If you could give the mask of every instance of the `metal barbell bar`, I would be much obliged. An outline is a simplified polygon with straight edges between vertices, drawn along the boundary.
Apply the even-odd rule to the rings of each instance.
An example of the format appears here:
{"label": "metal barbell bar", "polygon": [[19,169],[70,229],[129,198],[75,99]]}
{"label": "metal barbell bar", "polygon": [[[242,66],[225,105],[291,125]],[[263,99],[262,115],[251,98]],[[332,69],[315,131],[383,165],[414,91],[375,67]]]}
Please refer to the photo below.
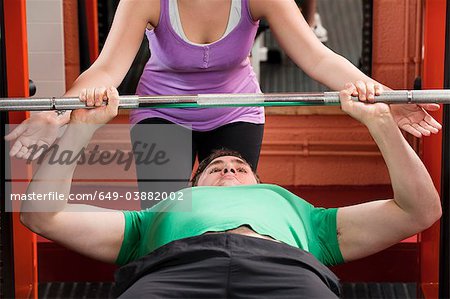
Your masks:
{"label": "metal barbell bar", "polygon": [[[119,108],[124,109],[149,108],[196,108],[219,107],[266,106],[332,106],[339,105],[339,92],[324,92],[320,93],[279,93],[257,94],[207,94],[172,96],[120,96],[120,101]],[[38,111],[61,110],[71,110],[83,108],[95,108],[93,107],[88,107],[76,97],[58,98],[53,97],[51,98],[0,98],[0,111]],[[385,91],[379,96],[375,96],[375,102],[380,102],[390,104],[426,104],[431,103],[446,104],[450,104],[450,90],[397,90],[393,91]],[[355,96],[353,100],[358,100]]]}

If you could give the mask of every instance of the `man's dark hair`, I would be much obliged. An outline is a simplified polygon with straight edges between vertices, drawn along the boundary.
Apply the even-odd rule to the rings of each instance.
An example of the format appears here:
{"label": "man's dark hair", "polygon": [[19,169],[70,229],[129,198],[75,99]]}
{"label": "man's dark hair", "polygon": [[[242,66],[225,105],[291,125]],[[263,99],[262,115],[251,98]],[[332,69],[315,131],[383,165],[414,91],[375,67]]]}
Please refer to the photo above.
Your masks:
{"label": "man's dark hair", "polygon": [[[236,151],[223,148],[223,149],[216,150],[214,151],[207,157],[200,162],[198,167],[196,171],[191,180],[191,186],[197,186],[200,176],[210,163],[214,160],[220,157],[225,156],[233,156],[238,158],[242,160],[251,167],[251,165],[244,159],[240,153]],[[257,174],[252,170],[253,173],[258,183],[260,183],[260,180]]]}

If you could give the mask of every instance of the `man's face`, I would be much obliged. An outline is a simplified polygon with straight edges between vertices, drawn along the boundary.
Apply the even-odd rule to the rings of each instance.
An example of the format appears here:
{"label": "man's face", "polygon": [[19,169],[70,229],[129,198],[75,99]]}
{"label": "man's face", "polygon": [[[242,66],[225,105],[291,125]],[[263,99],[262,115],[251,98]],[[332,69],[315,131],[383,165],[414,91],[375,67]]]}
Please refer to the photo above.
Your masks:
{"label": "man's face", "polygon": [[197,186],[224,186],[247,185],[252,185],[258,183],[249,165],[241,159],[234,156],[223,156],[215,159],[207,166],[200,176]]}

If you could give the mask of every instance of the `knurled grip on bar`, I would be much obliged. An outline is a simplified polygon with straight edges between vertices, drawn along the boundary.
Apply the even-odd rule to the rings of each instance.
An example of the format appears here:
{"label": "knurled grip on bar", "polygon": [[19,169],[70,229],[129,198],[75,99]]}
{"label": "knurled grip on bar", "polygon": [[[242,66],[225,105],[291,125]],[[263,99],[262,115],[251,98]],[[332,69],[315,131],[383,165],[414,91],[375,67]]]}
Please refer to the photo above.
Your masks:
{"label": "knurled grip on bar", "polygon": [[[59,99],[54,98],[53,107],[55,107],[51,110],[72,110],[84,108],[87,108],[84,102],[80,102],[79,98],[57,98]],[[125,109],[131,109],[138,108],[139,106],[139,96],[120,96],[120,108]]]}

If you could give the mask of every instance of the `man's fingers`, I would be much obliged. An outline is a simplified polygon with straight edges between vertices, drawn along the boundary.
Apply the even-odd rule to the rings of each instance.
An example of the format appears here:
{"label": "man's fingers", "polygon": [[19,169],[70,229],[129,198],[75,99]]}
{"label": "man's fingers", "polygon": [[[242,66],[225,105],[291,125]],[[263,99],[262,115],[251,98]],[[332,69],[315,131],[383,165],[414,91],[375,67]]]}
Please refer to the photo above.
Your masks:
{"label": "man's fingers", "polygon": [[12,157],[17,155],[17,154],[21,149],[23,145],[22,144],[20,141],[16,141],[11,148],[9,154]]}
{"label": "man's fingers", "polygon": [[427,114],[424,118],[425,121],[431,126],[439,130],[443,129],[442,128],[442,125],[434,119],[431,115]]}
{"label": "man's fingers", "polygon": [[[23,157],[23,159],[24,159],[28,160],[32,154],[33,152],[33,150],[31,149],[29,150],[28,151]],[[34,156],[33,157],[34,159]]]}
{"label": "man's fingers", "polygon": [[440,109],[440,105],[438,104],[420,104],[418,105],[428,111],[436,111]]}
{"label": "man's fingers", "polygon": [[24,157],[28,152],[28,148],[26,146],[22,146],[20,150],[19,150],[15,156],[18,158],[20,158],[20,159]]}
{"label": "man's fingers", "polygon": [[36,146],[31,147],[28,153],[29,154],[24,157],[26,159],[30,159],[31,156],[31,160],[34,160],[40,157],[44,151],[44,149],[48,148],[48,144],[40,140],[39,140],[36,145]]}
{"label": "man's fingers", "polygon": [[432,133],[428,130],[424,128],[418,124],[416,123],[412,124],[412,126],[424,136],[430,136],[431,134]]}
{"label": "man's fingers", "polygon": [[6,141],[10,141],[15,139],[19,137],[28,127],[26,124],[22,124],[18,126],[12,131],[7,135],[4,137]]}
{"label": "man's fingers", "polygon": [[[32,147],[33,143],[33,141],[28,138],[21,138],[20,142],[16,142],[16,144],[19,143],[21,147],[19,148],[15,154],[16,157],[19,158],[23,158],[25,155],[30,149],[35,147]],[[17,149],[19,146],[19,145],[17,145]],[[13,155],[9,154],[12,156],[15,156]],[[13,148],[15,146],[14,144]]]}
{"label": "man's fingers", "polygon": [[31,147],[26,154],[25,154],[23,158],[27,160],[29,160],[31,157],[31,160],[34,160],[38,158],[43,152],[43,148],[41,147]]}
{"label": "man's fingers", "polygon": [[405,124],[400,126],[402,129],[416,137],[421,138],[422,136],[422,135],[419,131],[409,124]]}
{"label": "man's fingers", "polygon": [[434,134],[438,133],[439,131],[438,129],[433,127],[423,120],[419,123],[420,126]]}

